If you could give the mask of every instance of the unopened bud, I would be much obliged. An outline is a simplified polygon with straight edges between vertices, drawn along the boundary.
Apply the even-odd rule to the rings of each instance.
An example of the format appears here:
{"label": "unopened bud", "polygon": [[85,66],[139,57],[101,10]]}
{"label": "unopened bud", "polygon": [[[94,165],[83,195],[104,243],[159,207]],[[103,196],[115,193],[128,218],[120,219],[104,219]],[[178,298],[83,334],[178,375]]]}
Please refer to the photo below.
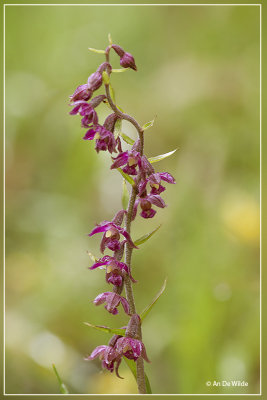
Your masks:
{"label": "unopened bud", "polygon": [[88,87],[93,91],[97,90],[102,84],[102,76],[100,72],[96,71],[96,72],[90,75],[88,79]]}
{"label": "unopened bud", "polygon": [[114,114],[110,114],[105,120],[103,125],[108,131],[113,132],[114,132],[114,128],[115,124],[118,119],[119,118],[117,114],[113,113]]}
{"label": "unopened bud", "polygon": [[95,108],[103,101],[104,101],[105,98],[106,100],[106,96],[104,95],[100,95],[95,97],[90,101],[90,105],[94,108]]}
{"label": "unopened bud", "polygon": [[102,73],[105,69],[108,73],[109,74],[111,73],[112,69],[111,65],[107,62],[102,63],[98,68],[97,71],[98,72],[102,74]]}
{"label": "unopened bud", "polygon": [[122,56],[126,53],[125,52],[119,45],[114,45],[114,44],[111,46],[120,57],[124,57]]}
{"label": "unopened bud", "polygon": [[120,65],[125,68],[129,68],[128,67],[136,71],[137,71],[137,66],[136,68],[134,57],[129,53],[125,52],[123,56],[120,59]]}

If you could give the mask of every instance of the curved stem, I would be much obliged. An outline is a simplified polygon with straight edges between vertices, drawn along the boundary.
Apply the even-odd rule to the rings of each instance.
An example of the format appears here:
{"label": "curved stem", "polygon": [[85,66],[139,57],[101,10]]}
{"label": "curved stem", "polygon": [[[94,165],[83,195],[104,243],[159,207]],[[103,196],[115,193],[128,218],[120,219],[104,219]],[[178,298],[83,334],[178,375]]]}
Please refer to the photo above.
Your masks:
{"label": "curved stem", "polygon": [[[120,111],[113,102],[110,93],[109,85],[105,83],[106,96],[110,106],[112,109],[121,119],[129,121],[137,130],[140,142],[140,154],[143,155],[144,147],[144,132],[142,128],[135,119],[131,116]],[[139,357],[136,362],[137,376],[137,380],[138,390],[140,394],[146,394],[146,388],[144,366],[144,362],[142,357]],[[128,205],[125,225],[125,229],[130,235],[131,226],[134,204],[136,199],[137,193],[137,189],[134,187],[132,187]],[[128,275],[127,274],[124,281],[127,301],[128,301],[130,308],[130,313],[135,315],[136,311],[134,296],[133,292],[132,283]],[[127,241],[125,248],[125,262],[130,270],[131,264],[132,249]],[[138,335],[138,339],[142,340],[141,324]],[[109,63],[109,52],[110,48],[108,48],[106,52],[106,59]]]}
{"label": "curved stem", "polygon": [[133,124],[137,130],[139,134],[142,133],[143,133],[143,129],[133,117],[127,114],[120,111],[113,102],[111,98],[109,87],[109,85],[105,85],[106,91],[106,96],[111,107],[114,112],[122,119],[127,120]]}

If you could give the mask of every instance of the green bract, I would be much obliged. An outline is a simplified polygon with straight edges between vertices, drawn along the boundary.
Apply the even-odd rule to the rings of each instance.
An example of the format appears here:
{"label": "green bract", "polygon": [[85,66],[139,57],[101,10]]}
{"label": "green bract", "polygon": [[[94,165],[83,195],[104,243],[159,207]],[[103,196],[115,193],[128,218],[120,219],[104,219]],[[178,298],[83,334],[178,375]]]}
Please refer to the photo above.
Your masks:
{"label": "green bract", "polygon": [[170,156],[176,152],[178,150],[176,149],[172,151],[164,154],[158,155],[159,156],[152,157],[148,159],[150,163],[154,163],[162,160]]}

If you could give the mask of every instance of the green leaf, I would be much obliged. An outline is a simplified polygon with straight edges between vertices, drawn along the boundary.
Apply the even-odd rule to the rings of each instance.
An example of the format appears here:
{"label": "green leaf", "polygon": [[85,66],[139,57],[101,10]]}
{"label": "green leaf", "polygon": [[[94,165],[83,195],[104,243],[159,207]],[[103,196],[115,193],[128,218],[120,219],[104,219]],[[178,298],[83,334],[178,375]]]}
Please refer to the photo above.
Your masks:
{"label": "green leaf", "polygon": [[114,136],[116,140],[117,138],[121,133],[122,121],[120,118],[116,120],[114,128]]}
{"label": "green leaf", "polygon": [[115,95],[115,93],[113,87],[112,88],[111,84],[109,84],[110,91],[110,95],[112,100],[114,104],[116,104]]}
{"label": "green leaf", "polygon": [[178,150],[176,149],[172,151],[167,153],[163,154],[153,157],[152,157],[148,159],[150,163],[152,163],[160,161],[170,156],[176,152]]}
{"label": "green leaf", "polygon": [[105,54],[105,50],[100,50],[92,48],[88,48],[88,50],[89,50],[96,53],[101,54]]}
{"label": "green leaf", "polygon": [[83,323],[88,326],[97,330],[99,330],[103,332],[116,334],[117,335],[125,336],[125,329],[121,329],[111,328],[104,326],[95,325],[85,322]]}
{"label": "green leaf", "polygon": [[123,133],[120,134],[120,135],[124,141],[128,144],[132,145],[136,142],[135,141],[125,134]]}
{"label": "green leaf", "polygon": [[126,183],[125,179],[123,179],[122,188],[122,205],[124,210],[127,210],[128,206],[129,198],[129,193]]}
{"label": "green leaf", "polygon": [[158,227],[149,233],[144,235],[135,241],[134,244],[137,246],[146,242],[152,235],[158,231],[161,226],[160,224]]}
{"label": "green leaf", "polygon": [[69,394],[69,392],[66,386],[62,381],[55,366],[55,364],[52,364],[52,366],[58,381],[60,386],[60,392],[63,394]]}
{"label": "green leaf", "polygon": [[120,69],[112,69],[112,72],[119,73],[121,73],[126,71],[130,69],[131,68],[124,68]]}
{"label": "green leaf", "polygon": [[162,287],[156,296],[153,300],[151,304],[145,308],[145,309],[140,315],[141,321],[145,320],[144,319],[148,314],[159,298],[163,293],[166,287],[166,283],[167,281],[166,278]]}
{"label": "green leaf", "polygon": [[147,129],[153,126],[155,119],[154,117],[154,119],[148,122],[142,126],[143,131],[144,130],[148,130]]}
{"label": "green leaf", "polygon": [[121,174],[125,180],[129,182],[132,186],[135,186],[135,182],[132,177],[131,177],[120,168],[117,168],[117,169]]}
{"label": "green leaf", "polygon": [[[125,357],[123,357],[124,360],[131,371],[135,378],[136,379],[137,379],[136,362]],[[146,374],[145,375],[146,390],[147,394],[152,394],[152,391],[149,380]]]}
{"label": "green leaf", "polygon": [[102,73],[102,75],[103,81],[105,85],[109,85],[110,79],[108,73],[104,70]]}

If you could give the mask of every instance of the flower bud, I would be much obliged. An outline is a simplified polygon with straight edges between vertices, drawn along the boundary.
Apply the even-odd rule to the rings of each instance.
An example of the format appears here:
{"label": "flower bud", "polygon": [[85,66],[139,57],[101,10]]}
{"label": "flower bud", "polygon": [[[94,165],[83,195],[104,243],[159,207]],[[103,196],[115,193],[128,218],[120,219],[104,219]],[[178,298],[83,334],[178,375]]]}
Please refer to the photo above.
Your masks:
{"label": "flower bud", "polygon": [[121,57],[125,54],[125,52],[120,46],[116,45],[114,45],[110,46],[114,49],[117,54]]}
{"label": "flower bud", "polygon": [[100,95],[95,97],[90,101],[90,105],[94,108],[95,108],[107,97],[104,95]]}
{"label": "flower bud", "polygon": [[74,93],[70,96],[70,100],[73,102],[78,101],[86,101],[90,99],[93,93],[92,89],[87,86],[89,85],[85,84],[77,87]]}
{"label": "flower bud", "polygon": [[120,59],[120,65],[125,68],[130,68],[136,71],[137,71],[137,66],[136,68],[134,57],[129,53],[125,52],[123,56]]}
{"label": "flower bud", "polygon": [[112,113],[105,119],[104,124],[103,123],[104,128],[113,133],[114,131],[114,127],[116,122],[119,118],[117,114],[113,113]]}
{"label": "flower bud", "polygon": [[102,74],[102,73],[105,69],[108,73],[109,74],[111,73],[112,69],[111,65],[107,62],[102,63],[98,68],[97,71],[98,72]]}
{"label": "flower bud", "polygon": [[97,90],[102,84],[102,74],[100,72],[96,71],[96,72],[90,75],[88,79],[88,87],[93,91]]}
{"label": "flower bud", "polygon": [[137,71],[137,66],[136,68],[134,57],[129,53],[124,51],[120,46],[117,45],[113,45],[111,46],[119,56],[120,58],[120,65],[125,68],[130,68],[136,71]]}

